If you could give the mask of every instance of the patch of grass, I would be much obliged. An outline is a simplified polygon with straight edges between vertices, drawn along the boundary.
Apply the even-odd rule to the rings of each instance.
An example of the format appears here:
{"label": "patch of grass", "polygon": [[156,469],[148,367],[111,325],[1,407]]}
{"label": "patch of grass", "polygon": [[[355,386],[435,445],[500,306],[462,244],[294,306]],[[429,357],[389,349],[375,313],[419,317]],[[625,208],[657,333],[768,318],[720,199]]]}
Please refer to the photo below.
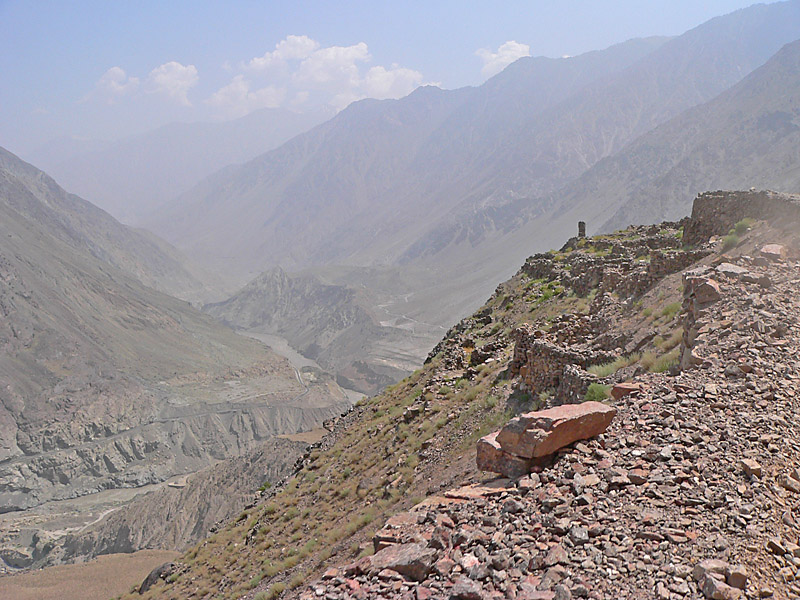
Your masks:
{"label": "patch of grass", "polygon": [[605,400],[609,397],[609,386],[604,385],[597,383],[590,384],[584,397],[584,401],[586,402],[590,401],[601,402]]}
{"label": "patch of grass", "polygon": [[682,336],[682,329],[676,329],[666,339],[660,336],[654,339],[654,343],[660,350],[665,352],[673,349],[681,342]]}
{"label": "patch of grass", "polygon": [[286,587],[284,583],[279,582],[272,585],[269,590],[260,592],[254,596],[254,600],[273,600],[282,594]]}
{"label": "patch of grass", "polygon": [[301,586],[308,577],[310,573],[304,572],[299,572],[294,575],[291,579],[288,587],[293,590]]}
{"label": "patch of grass", "polygon": [[751,218],[744,218],[735,224],[734,229],[731,231],[738,236],[742,236],[752,227],[755,222],[755,220]]}
{"label": "patch of grass", "polygon": [[731,233],[724,237],[722,241],[723,241],[722,250],[725,251],[732,249],[739,245],[741,239],[735,233]]}
{"label": "patch of grass", "polygon": [[247,585],[248,590],[249,589],[253,589],[254,588],[259,584],[263,577],[260,573],[250,579]]}
{"label": "patch of grass", "polygon": [[673,319],[677,313],[681,310],[681,302],[672,302],[664,307],[661,311],[661,316],[669,319]]}
{"label": "patch of grass", "polygon": [[602,378],[611,375],[621,368],[629,366],[635,363],[639,360],[639,354],[631,354],[633,355],[619,357],[616,359],[607,363],[597,365],[593,365],[588,368],[588,372]]}
{"label": "patch of grass", "polygon": [[666,372],[678,363],[679,355],[679,348],[674,348],[673,350],[655,359],[649,369],[652,372],[657,373]]}

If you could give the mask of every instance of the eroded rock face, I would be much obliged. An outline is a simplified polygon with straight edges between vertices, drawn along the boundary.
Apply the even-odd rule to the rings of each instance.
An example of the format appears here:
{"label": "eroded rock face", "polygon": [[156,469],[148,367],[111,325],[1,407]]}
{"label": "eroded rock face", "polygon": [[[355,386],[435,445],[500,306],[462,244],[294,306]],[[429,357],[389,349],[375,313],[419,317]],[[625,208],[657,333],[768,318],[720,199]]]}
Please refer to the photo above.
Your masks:
{"label": "eroded rock face", "polygon": [[605,431],[616,413],[616,409],[598,402],[586,402],[575,405],[564,405],[546,410],[527,413],[513,419],[497,434],[496,440],[502,450],[519,457],[528,458],[542,457],[551,454],[573,442],[591,438]]}

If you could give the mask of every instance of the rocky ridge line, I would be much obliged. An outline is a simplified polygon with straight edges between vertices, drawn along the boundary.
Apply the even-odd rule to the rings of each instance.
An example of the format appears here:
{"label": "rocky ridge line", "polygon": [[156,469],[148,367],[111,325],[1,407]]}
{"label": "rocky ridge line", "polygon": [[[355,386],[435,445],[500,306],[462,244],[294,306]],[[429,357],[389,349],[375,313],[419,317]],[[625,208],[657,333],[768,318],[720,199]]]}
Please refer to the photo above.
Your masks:
{"label": "rocky ridge line", "polygon": [[798,411],[800,329],[798,325],[800,272],[797,251],[764,243],[760,240],[753,255],[709,257],[702,266],[684,273],[684,331],[681,354],[690,363],[684,371],[672,374],[642,373],[632,379],[636,385],[618,390],[613,404],[618,413],[607,432],[591,440],[572,444],[558,451],[551,466],[533,468],[534,473],[446,492],[390,519],[374,539],[376,554],[327,572],[301,594],[301,598],[458,598],[467,599],[498,598],[563,599],[574,598],[787,598],[800,596],[800,566],[796,516],[800,506],[800,471],[796,470],[800,445],[790,434]]}

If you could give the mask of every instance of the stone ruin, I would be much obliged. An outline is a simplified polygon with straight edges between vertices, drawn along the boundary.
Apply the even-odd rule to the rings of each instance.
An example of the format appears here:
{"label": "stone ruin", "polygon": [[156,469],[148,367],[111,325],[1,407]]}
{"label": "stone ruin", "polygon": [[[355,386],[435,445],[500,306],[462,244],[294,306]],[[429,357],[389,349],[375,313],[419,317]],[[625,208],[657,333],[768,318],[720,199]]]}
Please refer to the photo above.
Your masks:
{"label": "stone ruin", "polygon": [[688,220],[684,230],[683,241],[688,244],[699,244],[707,242],[712,236],[726,235],[740,220],[750,218],[767,221],[777,227],[787,226],[789,232],[795,234],[795,240],[799,239],[795,228],[800,221],[800,195],[792,195],[769,191],[754,191],[716,191],[699,194],[694,201],[691,216]]}

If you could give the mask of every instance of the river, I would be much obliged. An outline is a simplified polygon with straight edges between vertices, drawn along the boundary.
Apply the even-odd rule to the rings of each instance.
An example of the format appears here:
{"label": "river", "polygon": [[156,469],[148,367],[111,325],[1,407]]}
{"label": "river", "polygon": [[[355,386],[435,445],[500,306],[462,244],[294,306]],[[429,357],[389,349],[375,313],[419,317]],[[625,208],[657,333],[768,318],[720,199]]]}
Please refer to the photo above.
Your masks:
{"label": "river", "polygon": [[[239,333],[258,340],[270,347],[273,351],[287,359],[296,371],[300,371],[303,367],[312,367],[320,370],[325,371],[317,362],[300,354],[289,345],[287,340],[277,335],[248,330],[239,330]],[[342,387],[342,389],[353,404],[365,396],[363,393],[357,391]]]}

